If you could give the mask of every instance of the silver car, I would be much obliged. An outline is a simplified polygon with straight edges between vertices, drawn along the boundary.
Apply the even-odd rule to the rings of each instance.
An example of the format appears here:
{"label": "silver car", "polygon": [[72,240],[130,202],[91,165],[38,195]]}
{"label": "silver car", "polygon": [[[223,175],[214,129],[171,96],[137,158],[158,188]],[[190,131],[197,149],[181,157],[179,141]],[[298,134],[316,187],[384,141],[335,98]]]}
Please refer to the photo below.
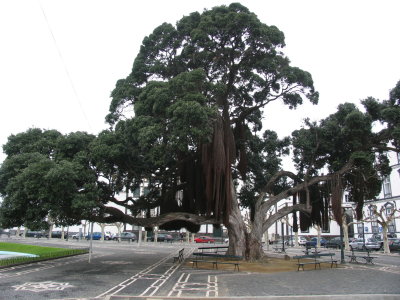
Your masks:
{"label": "silver car", "polygon": [[380,242],[375,240],[376,239],[368,238],[370,239],[365,239],[365,243],[364,245],[364,241],[362,238],[359,238],[355,239],[349,243],[351,251],[352,250],[378,250],[382,247],[381,246]]}

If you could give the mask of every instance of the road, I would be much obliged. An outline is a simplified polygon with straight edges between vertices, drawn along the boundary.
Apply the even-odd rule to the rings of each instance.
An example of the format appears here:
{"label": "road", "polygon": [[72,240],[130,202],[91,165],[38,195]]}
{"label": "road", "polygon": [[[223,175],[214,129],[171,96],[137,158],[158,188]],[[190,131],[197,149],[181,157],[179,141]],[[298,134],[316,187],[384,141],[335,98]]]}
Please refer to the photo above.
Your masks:
{"label": "road", "polygon": [[[336,269],[309,270],[304,272],[286,272],[269,274],[211,270],[199,270],[172,262],[175,255],[184,246],[186,258],[196,248],[197,244],[167,243],[147,243],[140,245],[136,243],[105,241],[93,241],[93,253],[89,264],[87,254],[27,265],[0,269],[0,299],[32,300],[53,299],[129,299],[128,296],[136,296],[151,299],[158,297],[193,297],[197,298],[232,297],[252,297],[281,296],[340,295],[344,296],[353,295],[352,298],[357,299],[356,295],[391,295],[384,299],[400,299],[400,255],[385,256],[380,254],[374,265],[356,264],[346,264]],[[70,247],[88,247],[88,242],[35,239],[12,240],[20,242],[47,246]],[[288,249],[289,256],[299,253],[301,249]]]}

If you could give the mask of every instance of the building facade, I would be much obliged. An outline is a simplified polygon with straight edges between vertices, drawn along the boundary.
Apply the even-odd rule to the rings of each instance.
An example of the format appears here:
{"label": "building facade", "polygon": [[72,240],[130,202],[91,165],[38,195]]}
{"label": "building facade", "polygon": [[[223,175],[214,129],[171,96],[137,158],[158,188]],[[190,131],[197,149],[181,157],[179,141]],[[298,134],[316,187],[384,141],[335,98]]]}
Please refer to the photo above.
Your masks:
{"label": "building facade", "polygon": [[[366,200],[364,204],[363,213],[365,221],[357,221],[354,214],[355,204],[349,201],[347,193],[345,193],[343,199],[343,206],[347,218],[349,237],[362,237],[369,238],[375,235],[381,235],[383,230],[382,226],[378,222],[378,217],[375,212],[381,212],[385,219],[394,213],[395,217],[392,221],[388,222],[388,232],[389,236],[400,237],[400,212],[396,211],[400,209],[400,154],[395,152],[388,152],[387,154],[392,170],[391,174],[383,180],[381,192],[376,199]],[[282,234],[287,237],[295,234],[292,231],[293,221],[290,214],[285,220],[279,221],[269,228],[268,233],[271,240],[280,239]],[[326,229],[312,227],[305,231],[299,231],[299,235],[309,237],[317,236],[319,230],[322,237],[330,238],[335,237],[340,235],[340,227],[333,219]],[[275,207],[278,209],[283,206],[290,205],[292,200],[283,200]]]}

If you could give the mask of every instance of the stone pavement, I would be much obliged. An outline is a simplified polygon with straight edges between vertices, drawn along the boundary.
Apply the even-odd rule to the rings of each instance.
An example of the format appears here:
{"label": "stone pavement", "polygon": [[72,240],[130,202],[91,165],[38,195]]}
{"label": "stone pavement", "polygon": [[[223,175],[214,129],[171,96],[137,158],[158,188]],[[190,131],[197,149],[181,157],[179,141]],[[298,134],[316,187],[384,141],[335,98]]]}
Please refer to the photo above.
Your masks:
{"label": "stone pavement", "polygon": [[[49,299],[93,299],[108,300],[141,299],[271,299],[350,299],[400,299],[400,255],[387,256],[379,255],[375,265],[355,264],[344,264],[340,268],[273,273],[255,273],[205,269],[194,269],[187,265],[174,263],[173,258],[180,248],[184,247],[186,257],[199,245],[185,244],[150,243],[141,245],[109,242],[94,242],[94,250],[91,262],[87,262],[87,255],[62,259],[36,264],[0,270],[0,299],[36,300]],[[45,245],[54,246],[63,246],[85,245],[85,242],[37,241]],[[290,257],[301,249],[288,249]]]}

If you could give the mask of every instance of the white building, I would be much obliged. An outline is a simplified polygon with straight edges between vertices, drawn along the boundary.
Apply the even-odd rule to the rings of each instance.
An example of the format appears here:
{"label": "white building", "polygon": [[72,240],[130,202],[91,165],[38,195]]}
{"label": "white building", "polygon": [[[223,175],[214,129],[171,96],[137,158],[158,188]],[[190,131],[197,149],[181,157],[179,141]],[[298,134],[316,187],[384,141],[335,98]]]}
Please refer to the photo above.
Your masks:
{"label": "white building", "polygon": [[[389,159],[392,170],[391,175],[384,179],[381,192],[376,199],[365,201],[363,210],[364,218],[368,221],[364,222],[357,222],[353,216],[352,210],[355,208],[355,204],[348,201],[348,195],[344,194],[343,205],[349,215],[348,222],[354,221],[354,224],[349,226],[349,236],[357,237],[364,234],[365,238],[373,237],[373,235],[382,233],[382,228],[374,218],[372,212],[374,204],[378,211],[384,206],[383,213],[389,215],[396,209],[400,209],[400,153],[390,152],[387,155]],[[285,222],[278,222],[269,228],[268,233],[270,239],[274,240],[275,236],[281,236],[282,232],[286,236],[294,235],[292,228],[293,221],[290,213],[288,220],[289,225]],[[321,230],[321,236],[328,238],[341,235],[339,226],[335,221],[331,221],[328,228]],[[388,233],[400,236],[400,212],[396,213],[397,218],[390,222]],[[307,231],[301,231],[299,227],[299,235],[309,237],[318,235],[317,228],[311,228]],[[291,205],[291,200],[283,200],[278,205],[278,209],[286,204]]]}

